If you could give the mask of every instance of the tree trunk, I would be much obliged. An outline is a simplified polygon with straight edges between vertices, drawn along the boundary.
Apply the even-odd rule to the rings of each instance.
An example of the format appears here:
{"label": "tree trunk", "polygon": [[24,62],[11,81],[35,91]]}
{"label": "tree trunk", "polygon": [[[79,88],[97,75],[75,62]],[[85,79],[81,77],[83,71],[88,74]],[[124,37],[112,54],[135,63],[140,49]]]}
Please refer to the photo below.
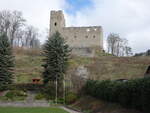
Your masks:
{"label": "tree trunk", "polygon": [[65,103],[65,80],[63,80],[63,82],[64,92],[63,97],[64,95],[63,99],[64,97],[64,105]]}
{"label": "tree trunk", "polygon": [[55,101],[57,105],[57,87],[58,83],[57,82],[57,78],[56,80],[56,85],[55,83],[56,87],[56,92],[55,95],[56,93],[55,97]]}

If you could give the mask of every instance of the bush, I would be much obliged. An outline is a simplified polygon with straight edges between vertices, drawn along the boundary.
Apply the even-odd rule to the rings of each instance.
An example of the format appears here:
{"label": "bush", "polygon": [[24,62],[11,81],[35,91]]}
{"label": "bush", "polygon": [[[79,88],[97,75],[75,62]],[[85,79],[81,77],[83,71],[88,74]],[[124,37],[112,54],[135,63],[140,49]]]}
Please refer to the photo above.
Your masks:
{"label": "bush", "polygon": [[42,88],[43,90],[44,86],[45,85],[39,84],[35,84],[29,83],[31,84],[14,84],[12,87],[12,89],[22,90],[27,91],[41,91]]}
{"label": "bush", "polygon": [[[41,90],[42,94],[43,92],[44,94],[45,95],[47,100],[54,100],[55,98],[56,89],[55,91],[56,88],[55,83],[52,82],[48,84],[44,86],[45,87]],[[64,97],[63,96],[63,91],[62,84],[58,82],[58,87],[59,85],[57,92],[58,96],[57,94],[58,98]]]}
{"label": "bush", "polygon": [[144,78],[140,79],[130,80],[126,82],[112,81],[108,80],[102,81],[95,81],[91,80],[87,81],[87,82],[84,88],[85,92],[85,93],[97,98],[105,100],[105,101],[114,102],[120,103],[121,105],[130,108],[132,108],[148,112],[150,107],[150,78]]}
{"label": "bush", "polygon": [[55,85],[51,84],[49,84],[45,86],[44,87],[41,92],[46,96],[44,97],[48,100],[52,100],[55,99]]}
{"label": "bush", "polygon": [[4,96],[0,96],[0,100],[3,101],[7,101],[8,99],[8,98]]}
{"label": "bush", "polygon": [[57,103],[62,104],[64,103],[64,99],[62,98],[58,98]]}
{"label": "bush", "polygon": [[41,93],[38,93],[35,97],[36,100],[40,100],[45,99],[45,95]]}
{"label": "bush", "polygon": [[[10,85],[0,86],[0,91],[8,91],[8,90],[12,91],[16,90],[14,91],[19,90],[20,92],[20,90],[25,92],[28,91],[34,91],[38,93],[39,93],[36,98],[38,99],[36,100],[43,98],[47,99],[48,100],[54,100],[55,98],[55,85],[54,83],[50,83],[46,85],[40,84],[34,84],[31,83],[27,84],[16,84]],[[63,92],[62,87],[59,87],[62,86],[60,82],[58,85],[59,86],[58,88],[58,98],[61,98],[63,96]],[[8,95],[11,99],[11,95],[10,97],[11,94],[8,94]]]}
{"label": "bush", "polygon": [[77,99],[77,95],[75,93],[71,92],[70,92],[66,94],[66,99],[65,97],[66,104],[70,104],[74,103]]}
{"label": "bush", "polygon": [[8,99],[12,100],[14,97],[14,96],[13,92],[10,92],[6,93],[5,97]]}
{"label": "bush", "polygon": [[0,85],[0,91],[5,91],[9,89],[9,85]]}
{"label": "bush", "polygon": [[31,83],[27,84],[18,84],[6,85],[0,86],[0,91],[14,90],[18,90],[29,91],[42,91],[40,90],[44,89],[45,86],[42,84],[34,84]]}
{"label": "bush", "polygon": [[27,98],[27,93],[23,91],[16,90],[12,90],[12,91],[7,92],[5,96],[8,100],[21,100],[25,99],[26,96]]}

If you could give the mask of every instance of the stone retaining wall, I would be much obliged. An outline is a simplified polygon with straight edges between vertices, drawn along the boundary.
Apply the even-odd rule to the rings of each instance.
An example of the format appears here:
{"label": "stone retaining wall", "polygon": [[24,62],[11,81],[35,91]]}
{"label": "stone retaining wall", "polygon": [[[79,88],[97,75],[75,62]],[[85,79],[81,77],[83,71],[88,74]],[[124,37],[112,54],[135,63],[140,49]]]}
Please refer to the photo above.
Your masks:
{"label": "stone retaining wall", "polygon": [[9,101],[11,102],[6,102],[0,101],[0,106],[3,107],[49,107],[49,103],[46,101],[41,101],[29,102],[21,101],[17,102],[13,102]]}

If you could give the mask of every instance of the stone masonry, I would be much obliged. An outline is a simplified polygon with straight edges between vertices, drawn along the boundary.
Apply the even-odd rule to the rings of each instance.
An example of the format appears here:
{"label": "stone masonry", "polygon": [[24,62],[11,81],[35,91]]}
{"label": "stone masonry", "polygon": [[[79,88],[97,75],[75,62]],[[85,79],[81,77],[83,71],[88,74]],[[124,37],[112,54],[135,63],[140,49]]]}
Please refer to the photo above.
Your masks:
{"label": "stone masonry", "polygon": [[[76,50],[81,50],[83,48],[90,48],[97,47],[101,49],[103,49],[103,31],[101,26],[97,26],[83,27],[66,27],[65,22],[65,20],[63,12],[60,10],[58,11],[51,11],[50,20],[50,36],[51,36],[57,31],[61,33],[61,34],[66,40],[70,47],[75,48],[76,48]],[[80,49],[77,49],[78,47]]]}

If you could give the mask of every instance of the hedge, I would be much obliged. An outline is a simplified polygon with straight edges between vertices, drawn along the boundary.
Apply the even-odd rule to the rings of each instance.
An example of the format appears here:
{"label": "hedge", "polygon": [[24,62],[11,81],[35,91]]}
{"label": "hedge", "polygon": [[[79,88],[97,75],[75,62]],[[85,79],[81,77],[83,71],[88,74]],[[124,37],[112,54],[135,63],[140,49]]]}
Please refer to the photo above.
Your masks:
{"label": "hedge", "polygon": [[110,102],[114,102],[118,103],[123,106],[129,108],[131,108],[147,112],[150,112],[150,78],[139,78],[141,79],[137,79],[126,81],[127,82],[115,81],[106,80],[102,81],[97,81],[91,80],[87,81],[87,82],[84,88],[86,94],[90,95],[99,99],[101,99]]}
{"label": "hedge", "polygon": [[[33,91],[41,93],[44,95],[46,96],[44,97],[48,100],[56,98],[55,97],[55,84],[51,83],[53,84],[46,84],[48,85],[40,84],[36,84],[28,83],[26,84],[14,84],[4,85],[2,86],[1,84],[0,89],[0,93],[1,91],[16,90],[31,91]],[[60,88],[60,85],[58,88],[58,97],[62,97],[63,94],[63,90],[59,90],[63,88]]]}
{"label": "hedge", "polygon": [[30,83],[32,84],[28,83],[30,84],[13,84],[0,86],[0,91],[11,90],[21,90],[34,91],[40,91],[44,88],[46,87],[42,84],[34,84]]}

